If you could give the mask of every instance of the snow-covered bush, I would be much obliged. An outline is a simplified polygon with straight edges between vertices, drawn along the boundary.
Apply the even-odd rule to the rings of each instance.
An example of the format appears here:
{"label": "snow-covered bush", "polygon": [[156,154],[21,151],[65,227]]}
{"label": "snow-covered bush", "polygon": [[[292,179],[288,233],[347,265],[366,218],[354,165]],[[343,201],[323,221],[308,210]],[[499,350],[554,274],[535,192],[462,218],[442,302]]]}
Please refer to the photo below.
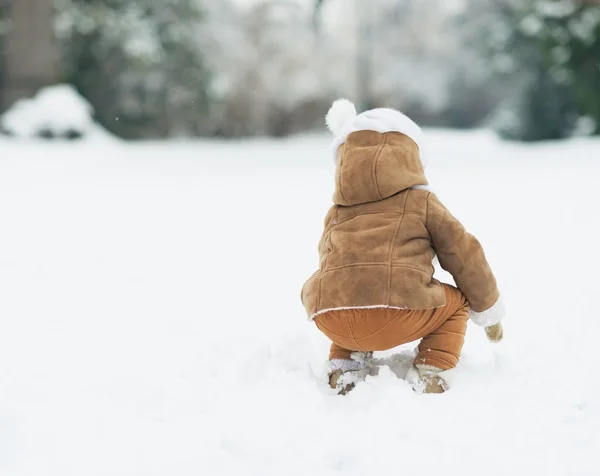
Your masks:
{"label": "snow-covered bush", "polygon": [[69,85],[58,85],[41,89],[34,98],[19,100],[0,117],[0,130],[3,134],[23,138],[35,138],[76,140],[87,136],[94,132],[98,126],[93,123],[93,107]]}

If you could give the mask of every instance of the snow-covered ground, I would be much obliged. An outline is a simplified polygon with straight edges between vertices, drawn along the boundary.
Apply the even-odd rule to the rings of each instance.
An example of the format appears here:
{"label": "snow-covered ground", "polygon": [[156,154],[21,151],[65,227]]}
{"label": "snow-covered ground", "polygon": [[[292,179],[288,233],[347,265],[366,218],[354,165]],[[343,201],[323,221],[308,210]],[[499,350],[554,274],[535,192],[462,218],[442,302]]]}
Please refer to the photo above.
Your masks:
{"label": "snow-covered ground", "polygon": [[411,347],[388,353],[377,377],[370,378],[347,397],[332,397],[319,379],[329,342],[306,319],[299,297],[302,283],[318,265],[316,247],[332,190],[333,167],[326,136],[274,141],[122,144],[118,142],[35,143],[0,141],[0,476],[373,475],[529,475],[594,476],[600,474],[600,405],[599,358],[600,312],[597,308],[600,229],[599,217],[600,141],[587,141],[529,146],[500,143],[486,133],[457,133],[430,132],[430,180],[438,195],[483,243],[509,307],[504,344],[493,348],[479,328],[470,327],[460,368],[456,370],[451,391],[443,395],[417,396],[400,377]]}

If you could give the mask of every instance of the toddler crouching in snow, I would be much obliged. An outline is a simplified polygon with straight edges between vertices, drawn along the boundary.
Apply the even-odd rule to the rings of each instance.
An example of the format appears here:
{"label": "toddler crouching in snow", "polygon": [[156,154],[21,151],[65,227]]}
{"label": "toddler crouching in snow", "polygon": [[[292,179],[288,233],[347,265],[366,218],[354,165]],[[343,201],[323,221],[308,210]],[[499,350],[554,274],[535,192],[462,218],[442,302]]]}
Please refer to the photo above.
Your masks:
{"label": "toddler crouching in snow", "polygon": [[[365,356],[422,338],[412,371],[414,388],[429,393],[441,393],[447,389],[443,372],[456,366],[460,356],[469,317],[478,325],[485,327],[490,340],[499,341],[502,337],[501,320],[504,312],[496,282],[480,244],[450,213],[427,186],[423,161],[423,133],[415,123],[403,114],[391,109],[374,109],[357,115],[353,104],[346,100],[337,100],[327,114],[327,125],[334,135],[333,151],[336,162],[334,202],[325,219],[325,229],[319,244],[320,268],[305,284],[302,291],[302,300],[309,316],[332,343],[329,357],[332,370],[329,376],[330,385],[344,395],[354,385],[344,382],[344,374],[359,371],[365,366]],[[442,267],[453,275],[458,288],[435,281],[432,262],[436,254]]]}

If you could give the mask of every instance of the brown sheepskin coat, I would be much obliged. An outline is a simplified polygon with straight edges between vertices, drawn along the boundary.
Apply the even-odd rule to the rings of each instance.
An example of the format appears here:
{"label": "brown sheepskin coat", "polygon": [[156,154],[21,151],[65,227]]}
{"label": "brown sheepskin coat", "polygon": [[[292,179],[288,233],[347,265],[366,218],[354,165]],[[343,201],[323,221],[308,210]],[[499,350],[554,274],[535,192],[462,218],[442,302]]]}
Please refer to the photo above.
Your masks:
{"label": "brown sheepskin coat", "polygon": [[417,146],[407,135],[396,132],[357,131],[351,134],[337,152],[336,185],[333,199],[335,203],[326,216],[324,232],[319,244],[320,268],[305,284],[302,291],[302,301],[310,318],[333,309],[376,307],[388,307],[414,310],[436,308],[445,305],[444,291],[439,282],[433,278],[434,270],[432,262],[436,253],[442,267],[453,275],[457,285],[469,302],[472,310],[476,312],[487,310],[498,300],[499,294],[496,282],[480,244],[426,187],[416,187],[427,185]]}

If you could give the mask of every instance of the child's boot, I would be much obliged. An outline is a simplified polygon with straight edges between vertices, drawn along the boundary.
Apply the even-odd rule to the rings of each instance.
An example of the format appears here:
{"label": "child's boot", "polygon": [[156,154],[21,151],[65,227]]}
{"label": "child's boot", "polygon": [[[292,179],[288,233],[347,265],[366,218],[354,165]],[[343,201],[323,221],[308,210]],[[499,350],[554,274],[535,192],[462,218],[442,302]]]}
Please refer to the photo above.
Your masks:
{"label": "child's boot", "polygon": [[411,384],[417,393],[436,394],[444,393],[449,388],[447,383],[440,374],[444,371],[443,370],[433,366],[422,364],[416,364],[409,372],[407,379]]}
{"label": "child's boot", "polygon": [[339,395],[345,395],[354,388],[357,381],[363,380],[370,371],[372,355],[372,352],[366,353],[361,353],[357,352],[352,355],[353,360],[341,359],[333,359],[329,361],[332,370],[328,373],[329,387],[337,391]]}
{"label": "child's boot", "polygon": [[339,369],[337,369],[329,373],[329,384],[330,388],[337,390],[339,395],[345,395],[355,387],[355,383],[353,382],[345,383],[344,374],[347,374],[349,372],[344,372]]}

